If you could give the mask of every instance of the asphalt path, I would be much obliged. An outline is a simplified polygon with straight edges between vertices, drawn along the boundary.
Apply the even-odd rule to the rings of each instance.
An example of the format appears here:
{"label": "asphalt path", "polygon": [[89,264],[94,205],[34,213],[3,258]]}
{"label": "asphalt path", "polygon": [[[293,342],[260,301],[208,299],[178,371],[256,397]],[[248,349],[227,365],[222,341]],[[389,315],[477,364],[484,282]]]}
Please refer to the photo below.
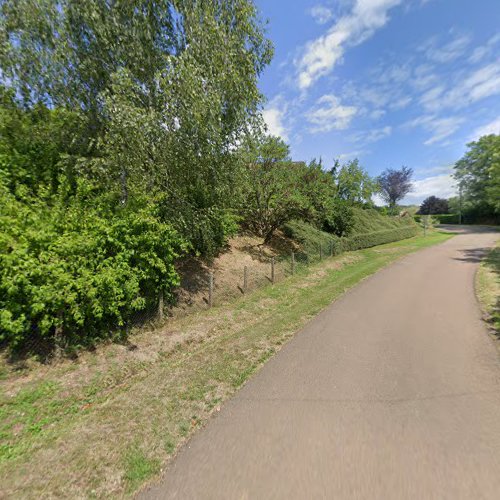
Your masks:
{"label": "asphalt path", "polygon": [[181,450],[160,483],[139,495],[145,499],[267,499],[322,498],[345,499],[500,499],[500,367],[498,351],[483,322],[474,291],[474,276],[480,259],[500,235],[485,228],[457,229],[460,234],[444,243],[407,256],[365,280],[314,318],[223,407],[220,413]]}

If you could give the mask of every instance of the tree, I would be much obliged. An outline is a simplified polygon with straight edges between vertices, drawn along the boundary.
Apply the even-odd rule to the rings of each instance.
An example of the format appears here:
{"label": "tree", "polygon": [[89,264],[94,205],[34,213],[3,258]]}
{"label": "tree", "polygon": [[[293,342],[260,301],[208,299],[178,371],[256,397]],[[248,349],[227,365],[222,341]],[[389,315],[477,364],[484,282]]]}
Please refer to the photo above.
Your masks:
{"label": "tree", "polygon": [[334,166],[330,171],[336,183],[337,189],[336,197],[350,204],[359,204],[370,203],[372,197],[378,190],[377,182],[371,178],[367,172],[359,163],[358,159],[354,159],[341,166],[337,160]]}
{"label": "tree", "polygon": [[380,193],[382,197],[388,204],[390,209],[394,209],[399,201],[403,199],[412,189],[412,179],[413,171],[411,168],[403,166],[401,169],[397,170],[389,168],[384,171],[378,178],[378,184],[380,188]]}
{"label": "tree", "polygon": [[246,194],[241,211],[245,222],[254,232],[264,238],[264,242],[268,242],[276,230],[292,219],[299,217],[308,204],[308,200],[301,191],[303,170],[300,164],[291,162],[288,145],[281,139],[277,137],[264,137],[258,136],[247,140],[245,145],[246,151]]}
{"label": "tree", "polygon": [[442,199],[435,196],[430,196],[425,199],[422,203],[418,212],[418,214],[424,215],[447,214],[449,211],[448,202],[446,199]]}
{"label": "tree", "polygon": [[464,202],[468,204],[468,211],[474,219],[488,218],[494,214],[500,214],[500,135],[482,136],[479,140],[468,144],[468,150],[462,158],[456,162],[454,177],[462,188]]}
{"label": "tree", "polygon": [[96,182],[103,192],[115,192],[117,204],[122,206],[143,193],[163,193],[161,214],[165,222],[172,222],[192,243],[195,251],[214,254],[223,244],[227,210],[232,207],[240,167],[235,146],[259,120],[262,96],[257,86],[258,77],[271,59],[272,49],[254,3],[250,0],[176,0],[159,2],[140,0],[118,2],[66,0],[1,0],[0,5],[0,80],[13,91],[22,106],[28,109],[44,103],[49,107],[78,113],[84,126],[83,144],[74,160],[76,174]]}
{"label": "tree", "polygon": [[299,188],[304,197],[306,204],[301,215],[302,218],[315,225],[319,228],[323,228],[325,222],[325,218],[331,211],[336,192],[336,188],[333,177],[329,173],[324,170],[321,160],[314,159],[307,165],[303,162],[297,162],[295,166],[301,179],[299,184]]}

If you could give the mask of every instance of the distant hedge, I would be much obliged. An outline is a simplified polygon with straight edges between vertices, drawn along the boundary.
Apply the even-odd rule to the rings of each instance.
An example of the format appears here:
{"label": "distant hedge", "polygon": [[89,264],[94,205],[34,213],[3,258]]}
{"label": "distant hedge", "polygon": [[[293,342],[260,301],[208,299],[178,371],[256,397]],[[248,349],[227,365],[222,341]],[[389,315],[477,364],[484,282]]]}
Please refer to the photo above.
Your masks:
{"label": "distant hedge", "polygon": [[416,236],[419,231],[418,225],[412,224],[405,227],[354,235],[347,238],[340,238],[337,245],[337,249],[338,253],[345,251],[352,251],[360,249],[367,248],[404,239],[410,238]]}
{"label": "distant hedge", "polygon": [[[433,214],[431,217],[435,220],[437,220],[439,224],[459,224],[459,218],[458,214]],[[421,220],[422,215],[415,215],[414,218],[416,222],[420,222]]]}

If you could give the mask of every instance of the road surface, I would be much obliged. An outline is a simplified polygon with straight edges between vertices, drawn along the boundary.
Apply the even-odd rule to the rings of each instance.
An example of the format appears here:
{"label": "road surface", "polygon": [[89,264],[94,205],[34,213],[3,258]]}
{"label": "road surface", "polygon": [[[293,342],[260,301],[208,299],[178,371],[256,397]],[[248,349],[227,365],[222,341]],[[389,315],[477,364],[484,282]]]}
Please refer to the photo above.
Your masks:
{"label": "road surface", "polygon": [[483,323],[473,289],[475,271],[484,249],[492,245],[499,234],[470,228],[446,243],[409,255],[361,283],[321,313],[301,331],[189,442],[171,465],[161,483],[142,493],[139,498],[150,499],[307,499],[500,499],[500,366],[498,352]]}

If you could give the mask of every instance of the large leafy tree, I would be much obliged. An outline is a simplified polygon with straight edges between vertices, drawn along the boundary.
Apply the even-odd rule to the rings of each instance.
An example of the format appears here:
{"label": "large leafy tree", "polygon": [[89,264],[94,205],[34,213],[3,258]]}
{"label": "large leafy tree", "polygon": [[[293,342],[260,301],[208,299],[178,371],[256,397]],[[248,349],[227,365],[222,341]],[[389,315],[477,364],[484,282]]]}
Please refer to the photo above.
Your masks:
{"label": "large leafy tree", "polygon": [[468,145],[468,150],[465,154],[455,165],[455,178],[462,190],[464,202],[468,203],[470,210],[480,217],[486,217],[494,213],[500,214],[500,135],[487,135]]}
{"label": "large leafy tree", "polygon": [[388,203],[390,209],[394,209],[399,201],[400,201],[411,191],[413,186],[412,181],[413,171],[411,168],[403,166],[400,170],[388,168],[378,178],[378,183],[380,190],[381,197]]}

